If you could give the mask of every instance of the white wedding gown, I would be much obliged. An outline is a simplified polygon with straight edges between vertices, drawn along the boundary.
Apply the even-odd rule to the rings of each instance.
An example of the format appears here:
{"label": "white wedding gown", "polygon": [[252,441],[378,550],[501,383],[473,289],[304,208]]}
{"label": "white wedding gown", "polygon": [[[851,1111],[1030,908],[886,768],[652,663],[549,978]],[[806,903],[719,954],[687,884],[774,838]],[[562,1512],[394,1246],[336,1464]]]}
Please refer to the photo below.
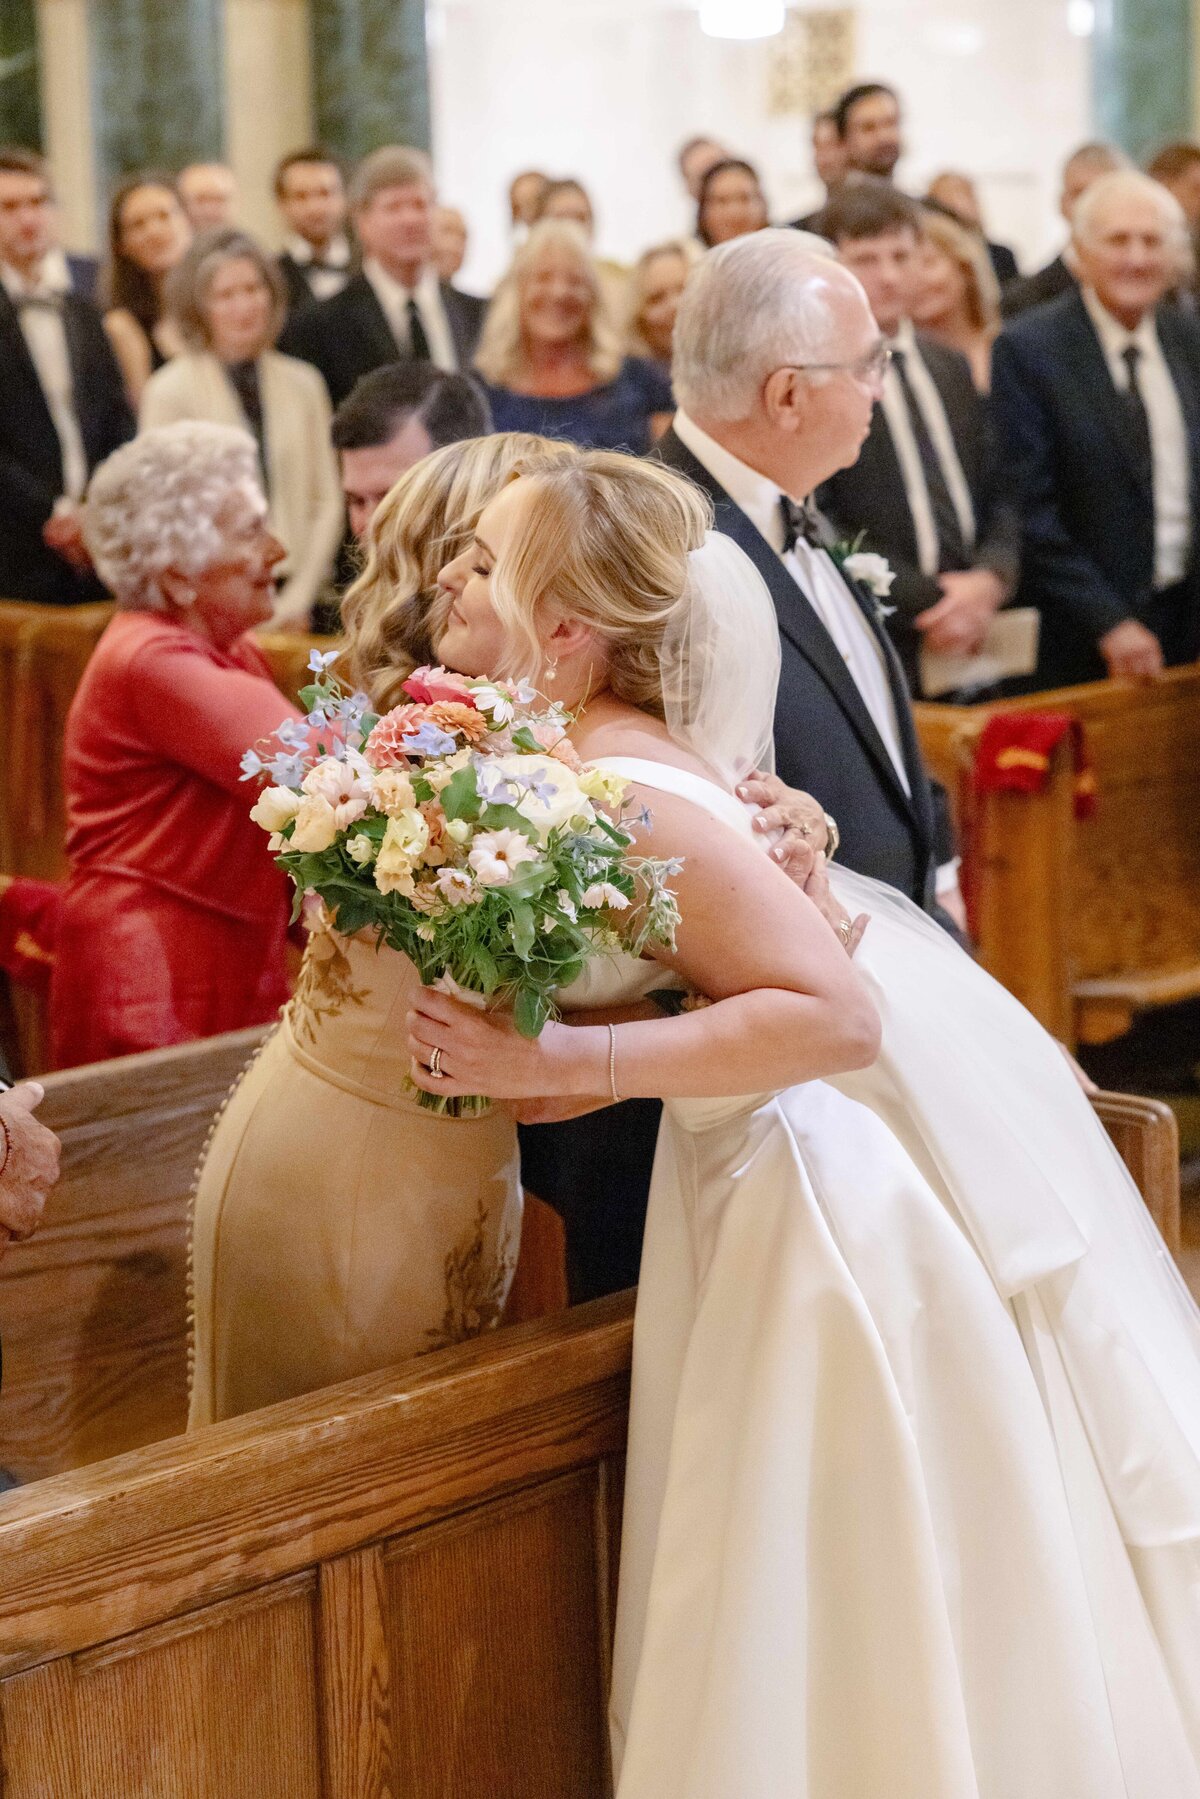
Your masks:
{"label": "white wedding gown", "polygon": [[[655,1161],[635,1326],[633,1392],[612,1701],[617,1799],[1200,1799],[1200,1317],[1191,1305],[1125,1172],[1056,1047],[1029,1015],[907,902],[876,884],[837,874],[834,886],[849,909],[873,914],[857,959],[884,1016],[884,1052],[869,1072],[750,1098],[667,1103]],[[724,789],[670,766],[613,758],[604,764],[645,786],[679,794],[747,833],[748,814]],[[625,968],[629,991],[646,989],[645,965]]]}

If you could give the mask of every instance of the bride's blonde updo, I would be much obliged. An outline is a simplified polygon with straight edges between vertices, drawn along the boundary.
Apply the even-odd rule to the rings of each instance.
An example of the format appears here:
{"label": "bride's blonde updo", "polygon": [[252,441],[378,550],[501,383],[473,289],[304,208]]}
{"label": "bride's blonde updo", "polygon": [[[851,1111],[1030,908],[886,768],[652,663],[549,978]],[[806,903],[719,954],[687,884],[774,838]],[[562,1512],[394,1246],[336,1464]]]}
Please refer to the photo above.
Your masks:
{"label": "bride's blonde updo", "polygon": [[402,683],[416,666],[432,661],[449,602],[437,592],[439,569],[463,551],[485,506],[526,463],[547,467],[578,454],[568,446],[531,434],[513,432],[460,441],[431,453],[403,475],[377,508],[369,529],[365,567],[345,596],[342,606],[345,646],[341,667],[352,684],[368,693],[376,711],[386,711],[403,700]]}
{"label": "bride's blonde updo", "polygon": [[531,464],[523,473],[528,495],[520,532],[511,537],[492,574],[492,599],[514,645],[516,667],[506,672],[545,679],[544,637],[558,620],[571,617],[588,623],[605,645],[608,687],[614,696],[663,717],[661,651],[665,630],[684,600],[688,582],[688,554],[702,545],[713,518],[710,501],[693,483],[657,463],[614,452],[592,450],[563,463]]}

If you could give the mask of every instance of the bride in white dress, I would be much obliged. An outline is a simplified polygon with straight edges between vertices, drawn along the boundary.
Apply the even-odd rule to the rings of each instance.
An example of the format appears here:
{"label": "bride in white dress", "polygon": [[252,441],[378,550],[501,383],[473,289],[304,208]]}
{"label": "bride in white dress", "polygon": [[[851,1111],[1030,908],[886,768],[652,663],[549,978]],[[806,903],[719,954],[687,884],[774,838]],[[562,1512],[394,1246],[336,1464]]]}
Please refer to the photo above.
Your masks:
{"label": "bride in white dress", "polygon": [[[872,918],[853,965],[810,903],[770,867],[731,788],[768,741],[778,657],[774,611],[755,570],[732,544],[704,536],[703,501],[666,472],[596,453],[519,480],[484,511],[474,548],[442,575],[455,600],[441,655],[468,671],[531,673],[578,710],[573,738],[583,756],[629,778],[653,812],[652,853],[683,856],[675,977],[716,1003],[669,1018],[615,1010],[615,1027],[551,1025],[536,1043],[435,993],[421,993],[409,1024],[416,1077],[435,1090],[566,1096],[582,1110],[610,1091],[665,1099],[639,1291],[612,1717],[618,1799],[1200,1799],[1200,1317],[1058,1049],[1029,1015],[907,902],[875,883],[835,874],[840,903]],[[663,979],[629,962],[609,969],[604,998],[633,1000]],[[442,1081],[427,1072],[434,1046],[442,1049]]]}

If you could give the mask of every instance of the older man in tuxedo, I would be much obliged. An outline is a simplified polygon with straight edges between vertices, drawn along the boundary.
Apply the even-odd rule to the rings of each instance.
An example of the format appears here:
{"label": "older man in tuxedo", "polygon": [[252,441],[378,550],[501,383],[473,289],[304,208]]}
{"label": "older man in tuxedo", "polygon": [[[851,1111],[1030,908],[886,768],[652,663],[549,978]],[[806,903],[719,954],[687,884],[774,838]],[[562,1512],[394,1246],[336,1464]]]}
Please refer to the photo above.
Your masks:
{"label": "older man in tuxedo", "polygon": [[922,649],[969,656],[979,650],[995,614],[1015,592],[1020,559],[1020,517],[1002,479],[986,405],[964,356],[914,331],[907,312],[916,284],[922,218],[918,206],[886,183],[865,180],[837,195],[825,213],[823,232],[861,283],[892,355],[866,443],[855,465],[835,473],[820,491],[820,502],[839,535],[887,557],[896,577],[887,600],[894,610],[887,623],[913,692],[922,693]]}
{"label": "older man in tuxedo", "polygon": [[[883,625],[878,599],[840,568],[836,540],[810,499],[820,484],[856,461],[868,436],[890,354],[859,281],[833,259],[827,245],[790,230],[766,230],[722,246],[692,272],[676,324],[673,382],[680,409],[657,450],[663,461],[693,479],[714,501],[716,526],[740,544],[761,571],[777,607],[783,655],[775,734],[777,771],[789,785],[811,791],[840,822],[842,859],[851,867],[886,881],[932,911],[937,906],[939,829],[936,809],[917,742],[905,679]],[[948,857],[940,885],[942,895],[957,910],[957,881]]]}
{"label": "older man in tuxedo", "polygon": [[439,281],[433,262],[433,217],[435,196],[431,164],[421,151],[394,145],[369,154],[357,169],[350,188],[350,210],[363,258],[362,270],[336,295],[295,315],[284,333],[280,348],[313,363],[324,376],[334,405],[338,406],[361,376],[396,359],[426,361],[451,372],[470,366],[486,310],[486,302]]}
{"label": "older man in tuxedo", "polygon": [[1039,685],[1065,685],[1113,676],[1147,677],[1200,656],[1200,571],[1196,531],[1200,490],[1200,322],[1162,301],[1176,280],[1186,226],[1181,207],[1163,186],[1135,170],[1122,170],[1095,181],[1074,210],[1073,243],[1080,288],[1014,322],[995,344],[993,396],[1004,446],[1016,476],[1025,532],[1023,596],[1042,615]]}
{"label": "older man in tuxedo", "polygon": [[135,431],[121,375],[97,311],[77,294],[63,291],[47,267],[54,236],[53,201],[48,172],[40,158],[25,150],[1,150],[0,155],[0,368],[4,372],[0,407],[0,597],[49,604],[69,604],[104,597],[83,542],[78,506],[93,468]]}
{"label": "older man in tuxedo", "polygon": [[[1006,318],[1012,318],[1075,290],[1078,278],[1072,245],[1068,243],[1048,264],[1028,276],[1018,278],[1005,286],[1001,300],[1001,311]],[[1059,204],[1061,215],[1070,227],[1077,204],[1090,185],[1105,175],[1128,166],[1128,158],[1115,146],[1102,142],[1090,142],[1080,146],[1067,159],[1063,167]]]}
{"label": "older man in tuxedo", "polygon": [[[779,616],[782,662],[775,726],[776,767],[785,784],[813,795],[841,827],[839,861],[886,881],[949,923],[938,903],[938,821],[915,734],[905,680],[871,594],[839,570],[824,523],[808,501],[821,482],[856,459],[868,433],[888,353],[859,282],[835,261],[827,245],[790,229],[766,229],[710,251],[688,280],[676,327],[673,378],[680,409],[657,450],[663,461],[698,484],[713,500],[716,527],[742,546],[764,577]],[[565,1219],[575,1295],[581,1299],[631,1283],[636,1276],[659,1114],[655,1102],[633,1101],[577,1121],[522,1130],[524,1184],[559,1209]],[[957,879],[952,863],[944,872],[942,899],[957,903]]]}

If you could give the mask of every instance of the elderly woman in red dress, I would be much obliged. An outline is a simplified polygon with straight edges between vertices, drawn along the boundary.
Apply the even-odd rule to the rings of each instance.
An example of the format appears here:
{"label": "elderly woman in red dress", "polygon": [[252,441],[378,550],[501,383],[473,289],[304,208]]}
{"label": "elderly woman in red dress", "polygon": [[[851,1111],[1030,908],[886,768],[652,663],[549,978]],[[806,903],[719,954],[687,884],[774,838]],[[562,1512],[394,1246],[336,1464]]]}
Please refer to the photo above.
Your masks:
{"label": "elderly woman in red dress", "polygon": [[288,906],[284,877],[263,850],[261,832],[248,816],[255,792],[240,780],[245,750],[298,714],[277,689],[247,631],[269,618],[275,596],[273,570],[286,552],[267,529],[253,439],[233,426],[188,421],[149,431],[108,458],[91,480],[85,529],[93,561],[120,608],[91,659],[68,715],[64,748],[69,874],[50,996],[52,1060],[62,1067],[155,1048],[271,1020],[287,996],[285,958]]}

